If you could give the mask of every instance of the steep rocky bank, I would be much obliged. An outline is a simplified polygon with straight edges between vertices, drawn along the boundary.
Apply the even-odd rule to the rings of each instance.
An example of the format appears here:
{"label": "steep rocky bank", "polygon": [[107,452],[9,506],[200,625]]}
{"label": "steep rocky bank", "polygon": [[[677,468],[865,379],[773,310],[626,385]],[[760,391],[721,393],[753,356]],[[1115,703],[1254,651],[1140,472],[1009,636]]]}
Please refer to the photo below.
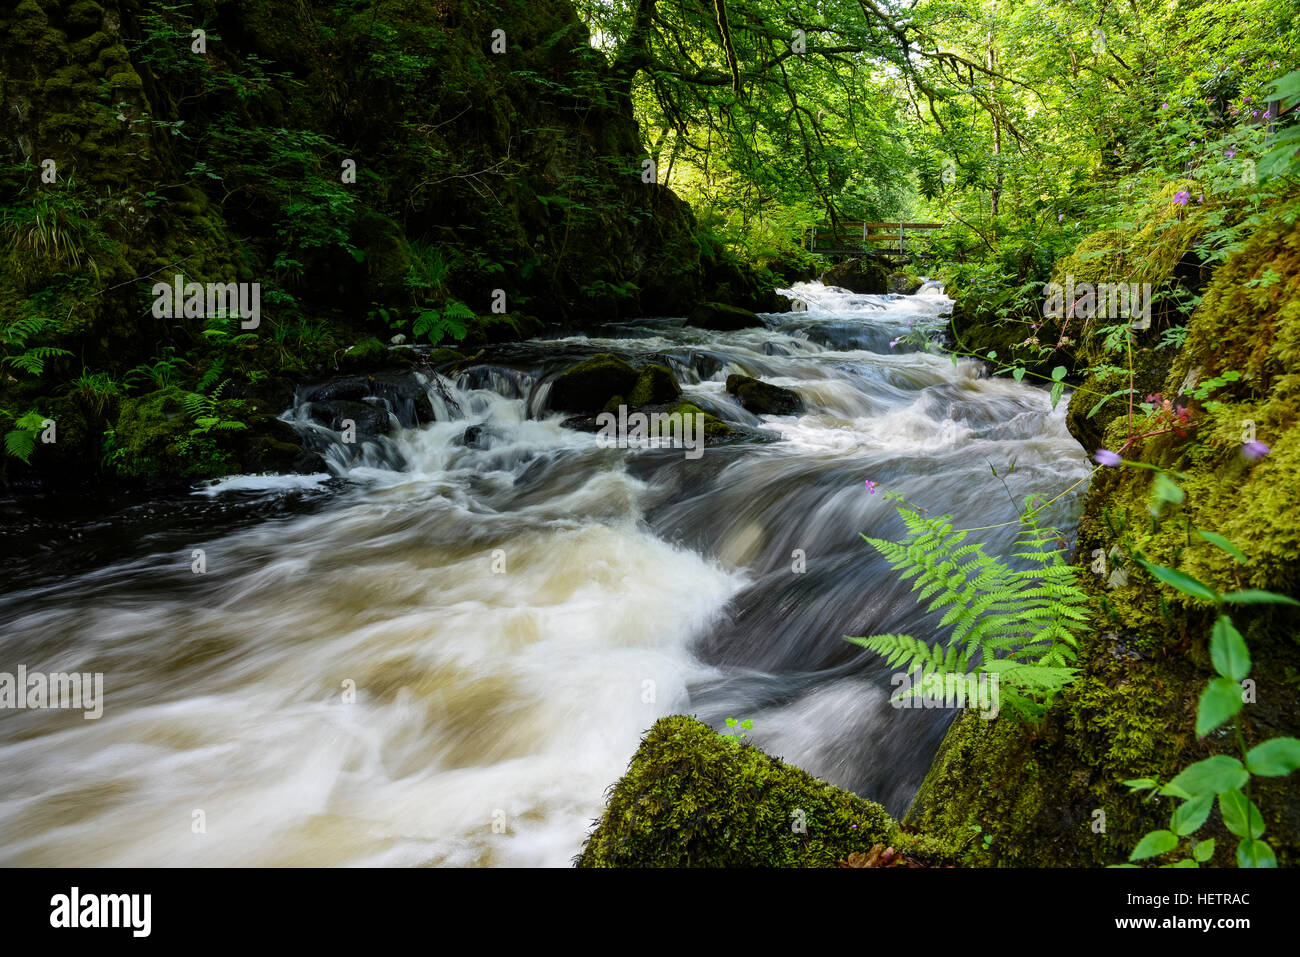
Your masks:
{"label": "steep rocky bank", "polygon": [[[26,415],[29,455],[5,459],[6,478],[176,481],[233,471],[292,468],[294,435],[275,419],[298,383],[342,372],[384,373],[411,361],[386,349],[391,336],[474,347],[625,315],[684,314],[705,298],[757,309],[774,308],[775,273],[756,274],[702,239],[688,205],[643,174],[644,149],[623,87],[567,0],[388,4],[364,8],[299,6],[288,12],[262,1],[158,5],[130,0],[22,1],[0,14],[0,194],[4,195],[0,317],[6,360],[0,395],[7,431]],[[261,321],[254,329],[222,316],[155,316],[153,283],[259,283]],[[30,441],[46,418],[56,422],[55,441]]]}

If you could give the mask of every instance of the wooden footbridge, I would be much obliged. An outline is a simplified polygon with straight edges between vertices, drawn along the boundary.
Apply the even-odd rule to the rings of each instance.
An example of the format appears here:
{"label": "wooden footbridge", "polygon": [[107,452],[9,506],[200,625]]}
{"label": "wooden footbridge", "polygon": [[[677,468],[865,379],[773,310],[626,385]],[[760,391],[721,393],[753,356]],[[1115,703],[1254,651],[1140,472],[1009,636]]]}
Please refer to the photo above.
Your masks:
{"label": "wooden footbridge", "polygon": [[803,234],[803,248],[827,256],[856,256],[868,252],[906,258],[926,258],[930,253],[933,239],[939,235],[936,231],[945,228],[941,223],[870,222],[841,220],[834,226],[824,225],[812,226]]}

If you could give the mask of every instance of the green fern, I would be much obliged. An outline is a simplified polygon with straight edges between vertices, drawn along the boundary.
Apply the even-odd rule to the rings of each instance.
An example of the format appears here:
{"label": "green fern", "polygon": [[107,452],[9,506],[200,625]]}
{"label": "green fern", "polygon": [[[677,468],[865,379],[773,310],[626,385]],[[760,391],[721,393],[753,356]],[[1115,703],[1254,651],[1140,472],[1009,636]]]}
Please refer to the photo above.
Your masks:
{"label": "green fern", "polygon": [[890,666],[929,675],[966,674],[974,663],[977,673],[996,673],[1011,708],[1024,716],[1039,714],[1057,691],[1073,679],[1078,633],[1087,630],[1087,599],[1063,555],[1056,532],[1041,525],[1032,497],[1020,519],[1021,529],[1013,556],[1029,564],[1020,570],[984,553],[982,544],[962,544],[968,532],[954,529],[950,516],[930,518],[902,505],[898,510],[909,532],[901,543],[862,536],[907,580],[916,579],[912,588],[919,602],[930,599],[926,611],[948,608],[938,626],[952,628],[946,640],[933,645],[909,635],[885,634],[846,639],[881,654]]}
{"label": "green fern", "polygon": [[29,463],[31,455],[35,448],[36,435],[45,427],[45,417],[33,410],[19,416],[0,408],[0,420],[11,420],[14,427],[4,435],[5,453],[26,463]]}

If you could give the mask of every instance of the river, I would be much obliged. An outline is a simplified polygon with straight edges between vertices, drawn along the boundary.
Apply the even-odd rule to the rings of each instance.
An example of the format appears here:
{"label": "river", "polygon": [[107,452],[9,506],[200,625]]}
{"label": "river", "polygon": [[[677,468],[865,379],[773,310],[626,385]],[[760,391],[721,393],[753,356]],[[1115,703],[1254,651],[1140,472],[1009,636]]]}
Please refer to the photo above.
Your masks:
{"label": "river", "polygon": [[[898,538],[903,530],[884,489],[970,528],[1013,521],[1016,500],[1031,492],[1058,493],[1088,474],[1089,464],[1042,388],[984,375],[980,365],[892,342],[912,330],[942,330],[948,300],[932,285],[913,297],[859,296],[811,283],[792,289],[806,310],[766,318],[766,328],[717,334],[665,319],[621,323],[594,334],[505,346],[455,379],[429,379],[438,421],[356,448],[329,436],[329,475],[236,477],[159,501],[6,504],[26,550],[8,557],[0,602],[1,670],[103,672],[105,701],[98,721],[69,710],[0,710],[0,863],[11,865],[568,865],[648,727],[660,716],[687,712],[721,729],[726,718],[752,719],[751,743],[902,814],[923,778],[952,712],[890,708],[890,669],[842,636],[900,631],[933,638],[934,624],[859,534]],[[577,358],[604,351],[669,362],[690,400],[751,432],[689,460],[680,449],[609,450],[544,408],[551,375]],[[732,371],[797,390],[807,406],[803,415],[754,417],[724,392]],[[1054,504],[1048,518],[1070,531],[1083,485]],[[997,553],[1009,552],[1014,526],[979,533]]]}

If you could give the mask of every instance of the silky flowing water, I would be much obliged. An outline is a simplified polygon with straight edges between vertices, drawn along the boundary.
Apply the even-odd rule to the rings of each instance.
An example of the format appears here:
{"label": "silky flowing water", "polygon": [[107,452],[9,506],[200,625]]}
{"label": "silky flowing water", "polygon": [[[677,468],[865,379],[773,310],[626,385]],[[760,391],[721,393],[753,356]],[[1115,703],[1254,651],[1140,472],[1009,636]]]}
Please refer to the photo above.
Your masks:
{"label": "silky flowing water", "polygon": [[[17,533],[41,543],[5,563],[0,670],[103,672],[105,701],[99,721],[72,710],[0,710],[0,864],[39,865],[567,865],[646,731],[659,716],[686,712],[721,729],[727,717],[753,719],[748,740],[815,775],[905,812],[954,713],[890,707],[890,668],[842,636],[899,632],[934,638],[936,625],[860,535],[901,536],[893,505],[864,487],[866,479],[966,528],[1012,522],[1024,494],[1061,492],[1088,474],[1088,462],[1044,391],[893,340],[915,329],[942,329],[948,300],[933,286],[912,297],[859,296],[811,283],[792,290],[806,308],[738,333],[704,332],[675,319],[643,320],[576,337],[506,346],[456,379],[428,377],[438,421],[357,447],[328,434],[330,476],[233,477],[178,500],[114,503],[107,516],[70,516],[57,503],[7,504]],[[609,449],[545,409],[550,376],[596,351],[668,362],[691,401],[752,432],[690,461],[680,449]],[[733,371],[797,390],[807,406],[800,416],[752,416],[724,392]],[[1047,517],[1069,530],[1082,486],[1054,503]],[[1008,525],[974,534],[1007,555],[1016,529]],[[194,550],[203,550],[207,571],[193,572]],[[318,432],[299,411],[286,416]]]}

